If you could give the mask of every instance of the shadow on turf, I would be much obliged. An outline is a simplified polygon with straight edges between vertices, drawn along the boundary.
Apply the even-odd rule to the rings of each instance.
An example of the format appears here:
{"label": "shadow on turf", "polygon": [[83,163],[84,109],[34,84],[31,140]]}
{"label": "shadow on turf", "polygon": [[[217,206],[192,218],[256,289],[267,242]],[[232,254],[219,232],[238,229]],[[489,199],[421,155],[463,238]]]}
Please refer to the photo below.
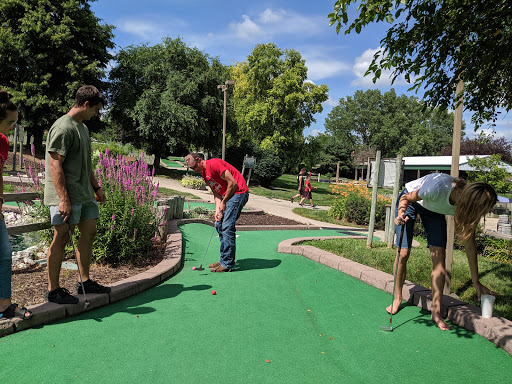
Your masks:
{"label": "shadow on turf", "polygon": [[[418,324],[421,324],[428,327],[437,327],[434,321],[430,320],[430,311],[424,310],[426,309],[421,309],[419,315],[403,322],[393,327],[393,331],[397,329],[411,321]],[[449,323],[451,329],[449,332],[456,335],[455,336],[469,339],[475,337],[475,332],[469,330],[452,323]]]}
{"label": "shadow on turf", "polygon": [[270,259],[247,258],[245,259],[241,259],[236,262],[236,271],[242,271],[260,269],[265,269],[274,268],[280,265],[282,261],[278,259]]}
{"label": "shadow on turf", "polygon": [[92,319],[98,322],[116,313],[123,312],[134,315],[142,315],[151,313],[156,311],[156,308],[144,305],[151,302],[159,300],[171,299],[187,291],[193,291],[210,290],[213,286],[205,284],[195,285],[187,287],[180,284],[167,284],[163,283],[129,298],[120,301],[103,307],[98,308],[80,315],[79,317],[66,318],[60,322],[65,323],[80,320],[85,320]]}

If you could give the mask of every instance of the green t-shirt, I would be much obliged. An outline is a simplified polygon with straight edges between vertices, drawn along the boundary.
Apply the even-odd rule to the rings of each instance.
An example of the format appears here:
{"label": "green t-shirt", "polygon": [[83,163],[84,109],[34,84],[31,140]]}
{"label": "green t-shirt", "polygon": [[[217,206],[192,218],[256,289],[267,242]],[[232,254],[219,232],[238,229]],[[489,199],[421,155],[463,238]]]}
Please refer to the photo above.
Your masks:
{"label": "green t-shirt", "polygon": [[89,201],[94,200],[94,193],[90,179],[92,165],[91,156],[91,144],[89,131],[86,125],[78,123],[70,116],[64,115],[53,124],[47,136],[45,162],[46,166],[45,173],[45,180],[44,201],[45,205],[57,205],[61,202],[52,181],[49,166],[50,152],[54,152],[66,158],[62,164],[66,182],[66,188],[72,205],[78,205]]}

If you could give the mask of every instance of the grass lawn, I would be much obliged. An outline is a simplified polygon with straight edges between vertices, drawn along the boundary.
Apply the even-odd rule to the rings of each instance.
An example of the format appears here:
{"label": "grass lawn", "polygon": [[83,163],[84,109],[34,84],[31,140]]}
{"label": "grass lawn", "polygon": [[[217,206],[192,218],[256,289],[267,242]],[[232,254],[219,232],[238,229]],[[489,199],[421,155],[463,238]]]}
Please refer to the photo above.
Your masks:
{"label": "grass lawn", "polygon": [[171,189],[163,187],[159,187],[158,192],[160,194],[171,197],[172,196],[183,196],[188,199],[201,199],[201,198],[191,193],[188,193]]}
{"label": "grass lawn", "polygon": [[[256,195],[279,199],[288,200],[293,196],[297,194],[297,186],[296,175],[284,174],[274,181],[271,188],[265,188],[260,186],[250,185],[250,192]],[[330,194],[332,190],[330,186],[333,183],[319,182],[312,178],[311,180],[311,184],[313,188],[312,195],[313,201],[315,205],[326,206],[330,206],[334,199],[334,195]],[[390,194],[393,192],[379,187],[378,192],[380,194]],[[300,200],[295,199],[298,203]],[[309,204],[309,200],[305,202]]]}
{"label": "grass lawn", "polygon": [[[333,240],[311,241],[303,243],[319,248],[393,275],[393,265],[396,254],[396,249],[389,249],[384,242],[376,242],[371,249],[366,249],[366,240],[354,239],[331,239]],[[510,278],[512,274],[512,264],[502,263],[480,256],[479,261],[479,273],[482,284],[503,295],[497,298],[494,307],[494,314],[512,320],[512,282]],[[463,251],[454,250],[452,269],[452,291],[463,301],[479,307],[476,291],[472,284],[467,258]],[[416,238],[422,245],[412,250],[407,269],[407,280],[427,288],[431,289],[430,277],[432,266],[429,251],[426,247],[426,241],[420,238]]]}

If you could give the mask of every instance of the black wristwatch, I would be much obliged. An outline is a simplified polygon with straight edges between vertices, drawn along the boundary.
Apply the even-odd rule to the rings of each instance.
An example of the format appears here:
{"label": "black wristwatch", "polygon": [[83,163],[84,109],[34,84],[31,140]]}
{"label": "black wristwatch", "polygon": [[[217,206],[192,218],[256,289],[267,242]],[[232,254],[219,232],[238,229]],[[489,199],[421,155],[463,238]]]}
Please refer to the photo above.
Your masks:
{"label": "black wristwatch", "polygon": [[99,186],[97,187],[93,187],[93,189],[95,193],[102,188]]}

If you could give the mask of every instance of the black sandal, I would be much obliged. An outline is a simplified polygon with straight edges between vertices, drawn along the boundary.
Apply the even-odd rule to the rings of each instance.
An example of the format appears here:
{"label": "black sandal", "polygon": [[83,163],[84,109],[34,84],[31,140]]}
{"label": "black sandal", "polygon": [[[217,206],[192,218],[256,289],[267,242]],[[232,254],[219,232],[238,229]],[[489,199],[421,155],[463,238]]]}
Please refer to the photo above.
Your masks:
{"label": "black sandal", "polygon": [[[15,317],[18,317],[24,320],[28,320],[28,319],[32,318],[33,315],[31,311],[27,310],[27,308],[25,307],[20,307],[16,304],[14,303],[7,307],[4,311],[0,313],[4,318],[11,319]],[[15,311],[17,307],[18,309],[19,310]],[[27,313],[29,314],[27,317]]]}

